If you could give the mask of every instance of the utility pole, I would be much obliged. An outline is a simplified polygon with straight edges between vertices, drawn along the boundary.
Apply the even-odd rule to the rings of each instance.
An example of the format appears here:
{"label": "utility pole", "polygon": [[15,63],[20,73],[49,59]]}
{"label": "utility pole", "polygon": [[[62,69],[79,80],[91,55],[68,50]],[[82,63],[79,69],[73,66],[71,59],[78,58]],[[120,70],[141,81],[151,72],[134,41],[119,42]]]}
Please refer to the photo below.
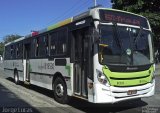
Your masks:
{"label": "utility pole", "polygon": [[97,5],[97,0],[94,0],[94,7],[98,6]]}
{"label": "utility pole", "polygon": [[97,6],[97,0],[94,0],[94,6],[92,7],[87,8],[89,9],[93,9],[97,7],[99,7],[103,6],[98,4]]}

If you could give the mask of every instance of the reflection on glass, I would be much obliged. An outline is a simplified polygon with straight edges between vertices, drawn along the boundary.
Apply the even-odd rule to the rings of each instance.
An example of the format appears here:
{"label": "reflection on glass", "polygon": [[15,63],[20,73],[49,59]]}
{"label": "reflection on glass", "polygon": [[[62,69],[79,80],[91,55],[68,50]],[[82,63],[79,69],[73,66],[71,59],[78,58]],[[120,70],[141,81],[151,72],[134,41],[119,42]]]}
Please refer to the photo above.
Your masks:
{"label": "reflection on glass", "polygon": [[101,35],[99,47],[99,59],[101,64],[120,65],[144,65],[153,63],[153,58],[152,36],[150,32],[149,31],[138,28],[127,27],[121,26],[115,26],[111,25],[109,26],[105,25],[101,25],[100,27]]}

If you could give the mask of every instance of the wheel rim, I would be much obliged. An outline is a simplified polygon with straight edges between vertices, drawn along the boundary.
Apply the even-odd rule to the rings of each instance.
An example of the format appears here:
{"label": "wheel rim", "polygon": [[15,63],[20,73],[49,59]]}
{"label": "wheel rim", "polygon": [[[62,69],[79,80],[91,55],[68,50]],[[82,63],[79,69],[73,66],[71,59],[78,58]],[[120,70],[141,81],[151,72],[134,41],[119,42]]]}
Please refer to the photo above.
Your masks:
{"label": "wheel rim", "polygon": [[55,91],[57,96],[60,97],[62,97],[64,93],[63,85],[61,84],[57,84]]}

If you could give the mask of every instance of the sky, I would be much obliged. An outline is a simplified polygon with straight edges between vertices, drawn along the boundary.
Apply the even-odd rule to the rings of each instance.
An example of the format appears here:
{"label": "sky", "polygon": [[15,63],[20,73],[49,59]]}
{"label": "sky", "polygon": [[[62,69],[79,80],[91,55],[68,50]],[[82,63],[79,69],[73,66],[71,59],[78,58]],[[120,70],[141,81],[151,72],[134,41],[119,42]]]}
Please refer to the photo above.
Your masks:
{"label": "sky", "polygon": [[[31,31],[33,31],[40,30],[58,22],[64,20],[68,18],[76,15],[87,10],[88,8],[93,6],[94,4],[94,0],[0,0],[0,40],[1,42],[6,35],[17,34],[23,36],[24,36],[31,33]],[[111,8],[111,4],[110,1],[112,0],[97,0],[97,4],[100,4],[104,7]]]}

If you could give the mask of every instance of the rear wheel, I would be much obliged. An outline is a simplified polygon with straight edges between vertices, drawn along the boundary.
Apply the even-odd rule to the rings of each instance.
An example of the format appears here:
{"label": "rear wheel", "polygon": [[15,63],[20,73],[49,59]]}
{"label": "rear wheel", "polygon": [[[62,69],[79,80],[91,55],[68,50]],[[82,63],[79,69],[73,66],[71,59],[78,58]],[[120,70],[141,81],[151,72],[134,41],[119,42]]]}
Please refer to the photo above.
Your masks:
{"label": "rear wheel", "polygon": [[18,86],[19,82],[19,77],[17,72],[15,72],[14,75],[14,80],[15,84],[17,84]]}
{"label": "rear wheel", "polygon": [[54,97],[56,101],[62,104],[64,104],[68,102],[67,89],[66,85],[63,79],[59,77],[57,77],[54,82],[54,87],[53,91],[54,93]]}

